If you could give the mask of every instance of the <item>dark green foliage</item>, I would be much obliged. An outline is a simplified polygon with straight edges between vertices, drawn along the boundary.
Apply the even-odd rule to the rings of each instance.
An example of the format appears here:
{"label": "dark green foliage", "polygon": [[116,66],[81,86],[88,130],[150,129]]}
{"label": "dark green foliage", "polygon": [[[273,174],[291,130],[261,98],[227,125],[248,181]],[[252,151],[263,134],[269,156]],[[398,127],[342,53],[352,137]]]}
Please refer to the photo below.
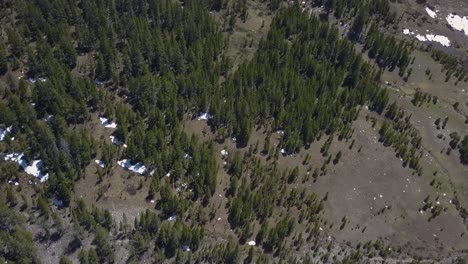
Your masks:
{"label": "dark green foliage", "polygon": [[25,229],[23,217],[13,210],[9,208],[1,199],[0,201],[0,257],[8,262],[17,263],[40,263],[40,262],[36,254],[36,250],[33,241],[33,235]]}
{"label": "dark green foliage", "polygon": [[371,108],[379,112],[383,110],[388,99],[387,91],[379,88],[376,82],[377,72],[356,53],[351,42],[339,38],[338,29],[313,17],[309,19],[307,15],[301,12],[299,7],[289,9],[281,10],[274,20],[267,38],[261,42],[256,56],[249,62],[241,65],[235,74],[231,76],[221,88],[220,94],[215,94],[214,101],[210,108],[214,117],[211,123],[214,128],[225,128],[235,136],[240,147],[245,146],[248,139],[247,135],[254,123],[264,125],[272,123],[272,130],[285,129],[285,134],[282,144],[287,153],[297,152],[300,147],[316,140],[321,129],[329,133],[342,129],[356,118],[358,111],[357,106],[369,101]]}
{"label": "dark green foliage", "polygon": [[459,59],[440,50],[432,49],[432,58],[437,62],[443,65],[442,70],[446,75],[446,81],[449,81],[453,74],[457,78],[456,85],[460,80],[466,82],[468,79],[468,70],[465,64]]}
{"label": "dark green foliage", "polygon": [[95,236],[93,241],[92,244],[96,246],[96,252],[99,257],[100,261],[100,263],[113,263],[114,261],[114,249],[113,249],[111,244],[110,244],[108,231],[103,228],[99,226],[98,225],[95,231]]}
{"label": "dark green foliage", "polygon": [[[422,155],[421,146],[421,138],[413,126],[409,122],[411,116],[406,116],[403,110],[395,110],[396,113],[393,119],[389,121],[385,120],[382,125],[379,131],[380,136],[379,141],[383,143],[386,146],[392,146],[397,153],[397,157],[402,158],[404,167],[408,166],[413,169],[414,169],[420,174],[422,169],[419,163],[419,161]],[[387,111],[391,111],[391,106]]]}
{"label": "dark green foliage", "polygon": [[468,164],[468,133],[467,136],[466,134],[460,144],[460,158],[463,164]]}

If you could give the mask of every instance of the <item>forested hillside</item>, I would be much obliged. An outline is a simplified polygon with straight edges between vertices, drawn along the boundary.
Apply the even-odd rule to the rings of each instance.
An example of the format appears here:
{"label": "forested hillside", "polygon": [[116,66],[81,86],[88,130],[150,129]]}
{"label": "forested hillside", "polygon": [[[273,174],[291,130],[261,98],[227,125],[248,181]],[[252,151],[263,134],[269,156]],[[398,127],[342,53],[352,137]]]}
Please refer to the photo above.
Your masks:
{"label": "forested hillside", "polygon": [[[327,217],[327,195],[306,187],[340,163],[342,150],[332,156],[330,149],[333,141],[352,142],[348,150],[353,150],[356,120],[364,113],[378,124],[379,140],[417,174],[423,175],[421,138],[410,122],[411,116],[393,102],[389,90],[381,85],[383,72],[394,72],[405,82],[411,75],[412,53],[417,45],[388,34],[388,29],[398,24],[398,17],[388,0],[346,1],[307,1],[310,10],[304,8],[305,2],[260,1],[272,19],[265,38],[260,39],[252,59],[234,66],[228,54],[230,36],[236,29],[236,23],[245,23],[251,13],[251,1],[203,0],[174,1],[170,0],[79,0],[0,1],[0,175],[2,194],[0,198],[0,260],[9,263],[140,263],[267,263],[271,262],[304,263],[326,262],[357,263],[377,257],[398,259],[401,252],[391,251],[380,239],[360,241],[358,246],[339,244],[339,254],[324,229],[333,229],[333,224]],[[453,148],[459,148],[461,162],[468,163],[468,135],[458,135]],[[321,143],[322,164],[314,164],[306,151]],[[280,158],[297,156],[304,160],[284,167]],[[204,124],[202,136],[187,128],[193,122]],[[114,193],[121,198],[110,206],[100,205]],[[130,202],[140,211],[136,213],[122,205]],[[221,234],[215,222],[228,221]],[[350,221],[342,216],[340,230]],[[229,141],[235,143],[235,149],[227,151]]]}

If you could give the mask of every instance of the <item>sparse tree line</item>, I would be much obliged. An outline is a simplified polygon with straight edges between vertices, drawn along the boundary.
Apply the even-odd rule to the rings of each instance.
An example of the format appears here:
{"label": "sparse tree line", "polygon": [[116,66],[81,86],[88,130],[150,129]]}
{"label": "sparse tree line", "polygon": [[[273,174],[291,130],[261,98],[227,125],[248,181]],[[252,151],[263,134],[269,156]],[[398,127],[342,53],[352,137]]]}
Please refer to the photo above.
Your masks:
{"label": "sparse tree line", "polygon": [[421,106],[425,103],[430,104],[430,103],[435,104],[437,104],[438,101],[438,97],[434,95],[430,95],[429,93],[423,92],[422,93],[420,89],[417,89],[415,93],[411,102],[414,103],[412,104],[419,107]]}
{"label": "sparse tree line", "polygon": [[[288,238],[292,233],[296,225],[301,224],[306,226],[308,235],[305,239],[309,241],[319,234],[319,228],[322,220],[323,202],[325,198],[319,199],[315,193],[308,192],[304,189],[294,187],[290,185],[296,182],[300,176],[298,168],[283,171],[277,168],[276,162],[265,164],[247,152],[242,156],[237,152],[229,158],[227,170],[230,175],[230,184],[227,194],[229,206],[229,223],[236,233],[241,243],[245,243],[249,240],[254,240],[257,245],[261,245],[266,252],[274,252],[279,255],[288,248]],[[289,212],[298,212],[298,218],[290,217]],[[284,217],[274,217],[279,214]],[[260,230],[255,234],[255,229]],[[303,243],[303,239],[298,239]]]}
{"label": "sparse tree line", "polygon": [[468,69],[466,65],[457,58],[439,50],[432,49],[431,52],[432,52],[431,56],[434,60],[442,65],[442,72],[445,72],[446,77],[444,82],[447,82],[452,79],[452,77],[456,78],[455,85],[462,81],[467,83],[468,79]]}
{"label": "sparse tree line", "polygon": [[408,166],[416,171],[420,176],[422,172],[422,168],[419,161],[422,156],[421,143],[422,138],[410,122],[411,116],[406,114],[404,110],[398,107],[395,102],[390,104],[386,110],[385,115],[388,120],[384,120],[379,131],[379,141],[383,143],[386,146],[391,146],[395,149],[397,156],[403,160],[403,165],[404,167]]}

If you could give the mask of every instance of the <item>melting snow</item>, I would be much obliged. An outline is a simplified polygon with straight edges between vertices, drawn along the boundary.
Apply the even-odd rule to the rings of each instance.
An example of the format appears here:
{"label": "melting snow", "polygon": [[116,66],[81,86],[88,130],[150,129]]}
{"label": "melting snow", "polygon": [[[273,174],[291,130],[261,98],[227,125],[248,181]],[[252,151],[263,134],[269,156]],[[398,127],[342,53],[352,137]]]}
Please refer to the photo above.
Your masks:
{"label": "melting snow", "polygon": [[143,163],[139,162],[133,165],[132,165],[130,160],[128,159],[124,159],[117,162],[118,164],[119,165],[124,168],[139,174],[144,174],[146,171],[146,167]]}
{"label": "melting snow", "polygon": [[191,250],[189,246],[188,245],[184,245],[183,247],[182,245],[182,251],[186,252],[190,252]]}
{"label": "melting snow", "polygon": [[41,160],[33,160],[31,164],[31,166],[24,158],[23,160],[24,154],[25,153],[10,153],[5,156],[4,160],[7,161],[12,161],[18,163],[23,169],[26,173],[34,176],[35,177],[39,178],[41,182],[45,182],[48,178],[48,173],[46,174],[42,173],[41,170],[43,166],[43,161]]}
{"label": "melting snow", "polygon": [[105,163],[101,160],[95,160],[95,162],[99,167],[104,168],[105,167]]}
{"label": "melting snow", "polygon": [[450,13],[446,18],[447,21],[452,28],[456,30],[461,31],[465,33],[465,35],[468,35],[468,17],[465,16],[461,17],[457,15]]}
{"label": "melting snow", "polygon": [[109,119],[102,116],[100,117],[99,118],[103,126],[107,128],[116,128],[117,126],[117,124],[115,122],[109,123]]}
{"label": "melting snow", "polygon": [[222,150],[221,151],[221,155],[224,156],[228,156],[228,151],[224,149]]}
{"label": "melting snow", "polygon": [[426,6],[425,9],[428,15],[432,18],[436,18],[437,16],[437,15],[436,11],[434,11],[430,8]]}
{"label": "melting snow", "polygon": [[124,146],[122,147],[127,148],[127,145],[122,142],[114,136],[111,135],[110,138],[111,142],[115,145],[120,146]]}
{"label": "melting snow", "polygon": [[408,29],[403,29],[403,34],[408,35],[414,35],[414,32],[413,32]]}
{"label": "melting snow", "polygon": [[426,42],[424,41],[438,42],[443,46],[447,47],[450,46],[450,41],[447,37],[440,35],[429,34],[423,35],[419,35],[414,36],[420,41]]}
{"label": "melting snow", "polygon": [[11,133],[12,129],[12,126],[9,127],[5,129],[5,130],[1,128],[0,129],[0,141],[3,141],[4,140],[6,135]]}
{"label": "melting snow", "polygon": [[[409,29],[403,29],[403,34],[405,35],[409,35],[413,36],[420,41],[424,42],[429,41],[433,42],[437,42],[446,47],[450,46],[452,44],[451,43],[450,39],[445,36],[439,35],[429,34],[423,35],[419,34],[415,35],[415,33]],[[426,30],[426,32],[429,32],[429,30]]]}
{"label": "melting snow", "polygon": [[201,113],[198,117],[197,119],[200,121],[203,120],[207,120],[212,118],[212,115],[206,112],[205,113]]}

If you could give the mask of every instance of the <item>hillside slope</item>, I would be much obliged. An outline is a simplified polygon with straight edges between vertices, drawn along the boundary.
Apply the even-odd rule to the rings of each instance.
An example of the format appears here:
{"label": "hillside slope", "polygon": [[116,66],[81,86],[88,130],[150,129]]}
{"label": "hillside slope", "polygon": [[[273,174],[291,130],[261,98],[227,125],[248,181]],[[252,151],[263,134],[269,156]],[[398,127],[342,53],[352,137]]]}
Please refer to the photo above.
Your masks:
{"label": "hillside slope", "polygon": [[81,1],[18,0],[0,2],[0,219],[0,260],[9,263],[384,263],[463,263],[467,258],[468,176],[468,78],[464,52],[468,39],[462,28],[464,6],[457,3],[376,0],[248,1],[197,0]]}

